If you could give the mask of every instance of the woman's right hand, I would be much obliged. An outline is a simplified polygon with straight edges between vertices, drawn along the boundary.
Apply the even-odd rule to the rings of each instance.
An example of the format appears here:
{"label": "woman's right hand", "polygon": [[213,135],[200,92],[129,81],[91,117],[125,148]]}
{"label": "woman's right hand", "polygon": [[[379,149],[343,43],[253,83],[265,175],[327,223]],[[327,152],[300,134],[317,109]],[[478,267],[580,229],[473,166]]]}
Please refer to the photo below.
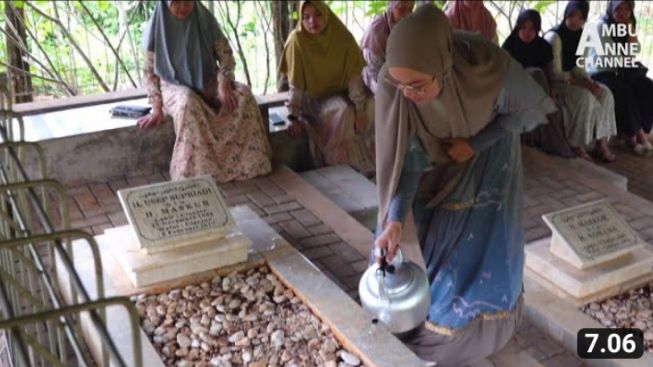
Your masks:
{"label": "woman's right hand", "polygon": [[[379,237],[375,240],[375,247],[377,248],[386,250],[386,255],[385,257],[387,262],[391,262],[394,258],[399,248],[399,244],[401,240],[402,234],[402,223],[397,221],[391,221],[387,223],[385,228]],[[382,258],[375,252],[376,260],[379,264]]]}
{"label": "woman's right hand", "polygon": [[589,89],[592,94],[598,99],[600,99],[602,96],[603,91],[599,84],[595,82],[592,82]]}
{"label": "woman's right hand", "polygon": [[140,117],[137,121],[137,126],[140,128],[149,128],[158,126],[163,120],[163,112],[161,108],[155,108],[147,115]]}
{"label": "woman's right hand", "polygon": [[301,136],[302,133],[304,129],[303,123],[298,120],[294,120],[290,122],[290,124],[287,130],[289,135],[293,138],[297,138],[297,137]]}

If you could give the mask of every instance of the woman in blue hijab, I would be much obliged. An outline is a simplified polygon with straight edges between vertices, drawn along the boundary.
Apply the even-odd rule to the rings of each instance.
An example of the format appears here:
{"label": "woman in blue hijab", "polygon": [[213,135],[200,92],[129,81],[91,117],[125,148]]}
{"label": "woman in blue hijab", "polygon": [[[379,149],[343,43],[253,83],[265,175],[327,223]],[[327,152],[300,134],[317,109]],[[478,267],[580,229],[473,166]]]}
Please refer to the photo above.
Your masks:
{"label": "woman in blue hijab", "polygon": [[266,132],[256,100],[248,88],[234,80],[235,62],[232,51],[214,16],[198,1],[162,1],[157,6],[144,34],[143,40],[146,51],[144,72],[145,82],[152,107],[152,113],[138,120],[138,125],[143,128],[155,127],[162,122],[164,113],[172,117],[176,136],[170,167],[171,180],[176,180],[199,175],[211,175],[219,182],[248,179],[271,171],[270,150]]}

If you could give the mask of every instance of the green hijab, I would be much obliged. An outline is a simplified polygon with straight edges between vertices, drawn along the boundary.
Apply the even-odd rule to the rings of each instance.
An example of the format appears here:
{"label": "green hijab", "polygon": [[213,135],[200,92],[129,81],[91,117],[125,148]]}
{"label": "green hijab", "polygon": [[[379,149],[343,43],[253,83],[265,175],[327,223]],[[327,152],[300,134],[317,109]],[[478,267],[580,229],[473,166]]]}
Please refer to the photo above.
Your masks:
{"label": "green hijab", "polygon": [[323,1],[311,0],[300,3],[300,19],[306,6],[310,4],[316,8],[322,15],[326,24],[325,30],[320,35],[313,35],[303,28],[301,18],[295,29],[289,36],[284,48],[279,67],[280,72],[286,74],[291,85],[308,93],[309,96],[317,98],[331,96],[342,92],[347,89],[349,81],[360,75],[365,65],[362,53],[354,38],[345,26]]}

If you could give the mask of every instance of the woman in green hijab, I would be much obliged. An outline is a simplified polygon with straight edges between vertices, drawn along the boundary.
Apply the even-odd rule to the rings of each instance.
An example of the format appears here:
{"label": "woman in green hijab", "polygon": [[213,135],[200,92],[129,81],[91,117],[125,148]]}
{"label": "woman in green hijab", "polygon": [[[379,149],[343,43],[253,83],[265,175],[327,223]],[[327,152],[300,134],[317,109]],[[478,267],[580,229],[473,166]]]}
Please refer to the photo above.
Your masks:
{"label": "woman in green hijab", "polygon": [[288,103],[291,136],[298,136],[305,127],[309,131],[311,150],[315,166],[348,164],[366,175],[374,171],[373,124],[373,101],[368,94],[361,77],[361,72],[365,64],[361,50],[352,35],[330,9],[321,0],[302,1],[300,8],[301,19],[296,28],[290,35],[286,43],[280,63],[280,72],[287,76],[290,86],[290,97]]}
{"label": "woman in green hijab", "polygon": [[376,153],[379,208],[378,226],[381,231],[374,245],[387,250],[387,260],[391,261],[400,244],[404,218],[409,210],[413,209],[418,237],[430,284],[431,302],[428,320],[404,341],[418,356],[439,366],[480,366],[489,363],[485,358],[503,347],[514,332],[521,316],[524,249],[522,223],[522,172],[519,134],[547,121],[546,115],[555,111],[555,106],[543,90],[518,63],[503,50],[481,36],[466,32],[453,32],[444,13],[431,5],[424,5],[395,26],[388,39],[386,63],[379,73],[376,106]]}

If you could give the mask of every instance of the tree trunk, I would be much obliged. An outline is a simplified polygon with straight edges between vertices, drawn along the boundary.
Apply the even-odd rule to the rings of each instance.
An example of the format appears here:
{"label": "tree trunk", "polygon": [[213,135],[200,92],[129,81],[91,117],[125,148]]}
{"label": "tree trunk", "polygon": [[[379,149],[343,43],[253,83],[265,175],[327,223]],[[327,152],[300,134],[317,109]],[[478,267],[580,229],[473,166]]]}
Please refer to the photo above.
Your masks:
{"label": "tree trunk", "polygon": [[[7,68],[8,77],[16,103],[31,102],[33,99],[33,94],[29,63],[26,61],[27,57],[16,43],[7,38],[6,43],[7,55],[9,64],[16,69]],[[4,27],[9,34],[13,33],[10,29],[9,22],[17,32],[13,35],[20,39],[23,44],[27,44],[26,39],[26,33],[22,23],[19,19],[24,19],[24,15],[23,8],[18,8],[11,2],[5,2],[5,18],[7,23]]]}
{"label": "tree trunk", "polygon": [[[295,1],[281,0],[283,1],[275,1],[271,2],[272,9],[273,29],[274,42],[275,50],[275,54],[278,66],[287,37],[295,26],[296,22],[292,18],[293,12],[297,10],[297,2]],[[277,82],[277,87],[278,91],[283,91],[288,89],[287,81],[284,75],[279,75]]]}

